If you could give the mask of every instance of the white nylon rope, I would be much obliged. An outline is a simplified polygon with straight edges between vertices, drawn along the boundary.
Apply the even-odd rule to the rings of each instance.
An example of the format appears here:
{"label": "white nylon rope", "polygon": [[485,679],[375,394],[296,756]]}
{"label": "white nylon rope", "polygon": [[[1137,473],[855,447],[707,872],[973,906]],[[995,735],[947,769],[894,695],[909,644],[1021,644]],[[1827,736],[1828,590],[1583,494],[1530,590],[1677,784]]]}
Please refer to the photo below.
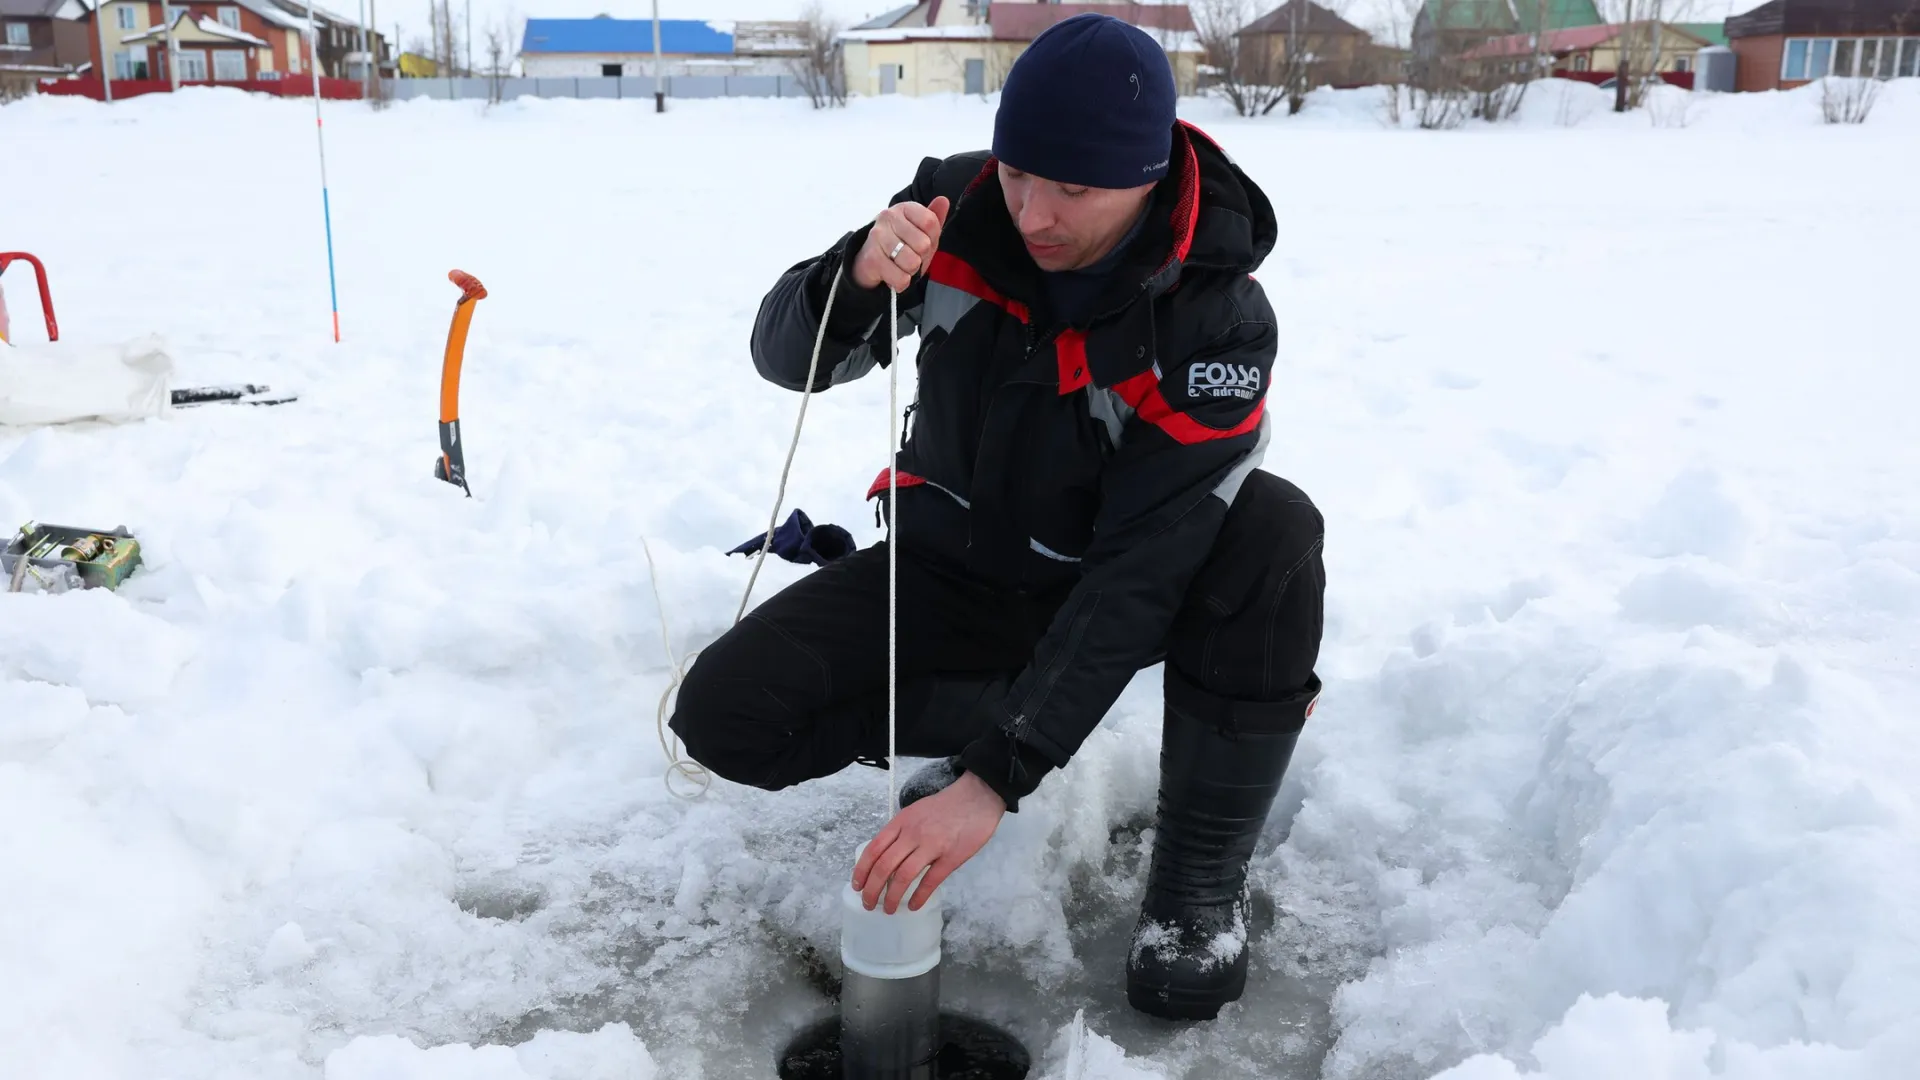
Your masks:
{"label": "white nylon rope", "polygon": [[[897,690],[897,547],[892,538],[897,531],[897,473],[893,466],[894,449],[899,442],[897,396],[898,372],[897,322],[898,294],[889,288],[889,443],[887,457],[889,479],[888,612],[888,815],[897,804],[896,764]],[[670,794],[690,801],[704,794],[712,785],[711,772],[682,754],[680,741],[667,726],[669,707],[697,650],[675,660],[658,577],[649,544],[642,538],[670,671],[669,682],[659,700],[656,716],[657,735],[669,765],[663,779]],[[842,275],[834,275],[817,331],[792,438],[785,458],[767,531],[735,616],[735,625],[744,617],[754,586],[771,545],[812,393],[825,334]],[[697,786],[690,794],[675,787],[676,775]]]}
{"label": "white nylon rope", "polygon": [[895,448],[899,446],[899,430],[900,414],[897,403],[898,376],[897,321],[897,294],[889,288],[889,407],[888,412],[889,441],[886,458],[889,480],[888,513],[888,797],[886,812],[889,819],[898,803],[896,779],[897,757],[897,641],[898,473],[895,464]]}

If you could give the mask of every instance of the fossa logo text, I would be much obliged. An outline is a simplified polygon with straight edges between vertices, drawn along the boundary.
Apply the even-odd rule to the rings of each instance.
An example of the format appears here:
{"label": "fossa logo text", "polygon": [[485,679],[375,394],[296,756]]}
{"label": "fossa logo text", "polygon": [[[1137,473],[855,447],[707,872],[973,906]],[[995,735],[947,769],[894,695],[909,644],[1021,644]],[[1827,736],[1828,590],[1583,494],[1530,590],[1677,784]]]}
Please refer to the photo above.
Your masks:
{"label": "fossa logo text", "polygon": [[1259,395],[1261,388],[1261,372],[1259,368],[1215,362],[1191,364],[1189,369],[1188,394],[1189,398],[1212,398],[1231,397],[1250,400]]}

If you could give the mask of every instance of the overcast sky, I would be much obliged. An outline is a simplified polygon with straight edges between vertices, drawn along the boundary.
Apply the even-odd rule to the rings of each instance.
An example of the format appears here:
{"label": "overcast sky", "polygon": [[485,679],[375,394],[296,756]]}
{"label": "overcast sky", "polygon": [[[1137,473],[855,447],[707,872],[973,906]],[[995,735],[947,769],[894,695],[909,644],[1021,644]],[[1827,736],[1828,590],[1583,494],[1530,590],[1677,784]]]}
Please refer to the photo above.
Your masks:
{"label": "overcast sky", "polygon": [[[651,0],[451,0],[456,21],[462,18],[470,2],[473,15],[476,59],[480,53],[479,34],[492,21],[512,15],[520,17],[591,17],[602,13],[618,18],[644,19],[653,17]],[[806,0],[659,0],[661,19],[796,19]],[[379,27],[391,36],[397,19],[404,44],[423,32],[429,21],[430,0],[377,0]],[[875,0],[822,0],[827,12],[850,24],[905,4],[906,0],[890,4]],[[361,17],[357,4],[365,0],[316,0],[318,6],[350,18]]]}
{"label": "overcast sky", "polygon": [[[480,52],[480,36],[486,26],[509,17],[590,17],[601,13],[620,18],[651,18],[652,0],[452,0],[456,20],[472,5],[476,59]],[[659,0],[660,18],[717,20],[797,18],[806,0]],[[430,0],[377,0],[378,25],[391,36],[398,20],[403,46],[426,29]],[[1391,13],[1418,0],[1318,0],[1360,26],[1380,34],[1389,26]],[[1664,0],[1670,21],[1713,21],[1757,7],[1764,0]],[[881,0],[822,0],[826,10],[849,25],[906,3]],[[358,0],[316,0],[322,6],[348,17],[359,17]],[[1597,0],[1603,13],[1617,17],[1624,0]],[[1249,7],[1262,12],[1278,6],[1283,0],[1248,0]]]}

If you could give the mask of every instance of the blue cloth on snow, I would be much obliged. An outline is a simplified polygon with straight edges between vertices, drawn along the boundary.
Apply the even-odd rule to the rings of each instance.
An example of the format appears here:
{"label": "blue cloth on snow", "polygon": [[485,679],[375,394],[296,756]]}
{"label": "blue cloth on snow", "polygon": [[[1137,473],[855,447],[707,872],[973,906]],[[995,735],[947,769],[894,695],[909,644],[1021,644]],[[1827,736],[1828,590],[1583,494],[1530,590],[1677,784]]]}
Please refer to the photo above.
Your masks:
{"label": "blue cloth on snow", "polygon": [[[840,526],[829,524],[814,525],[803,510],[796,508],[785,522],[774,530],[770,553],[791,562],[823,565],[855,551],[855,543],[850,533]],[[764,532],[747,542],[731,550],[727,554],[758,554],[768,535]]]}

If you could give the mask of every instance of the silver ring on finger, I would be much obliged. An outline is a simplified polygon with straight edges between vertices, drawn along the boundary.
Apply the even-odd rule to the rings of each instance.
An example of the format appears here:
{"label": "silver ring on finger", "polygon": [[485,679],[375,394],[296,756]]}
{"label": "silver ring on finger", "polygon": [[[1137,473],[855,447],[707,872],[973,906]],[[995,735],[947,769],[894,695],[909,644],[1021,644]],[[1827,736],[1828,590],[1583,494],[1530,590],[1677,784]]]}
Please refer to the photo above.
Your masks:
{"label": "silver ring on finger", "polygon": [[897,261],[897,257],[906,246],[905,240],[898,240],[891,250],[888,257],[890,261]]}

